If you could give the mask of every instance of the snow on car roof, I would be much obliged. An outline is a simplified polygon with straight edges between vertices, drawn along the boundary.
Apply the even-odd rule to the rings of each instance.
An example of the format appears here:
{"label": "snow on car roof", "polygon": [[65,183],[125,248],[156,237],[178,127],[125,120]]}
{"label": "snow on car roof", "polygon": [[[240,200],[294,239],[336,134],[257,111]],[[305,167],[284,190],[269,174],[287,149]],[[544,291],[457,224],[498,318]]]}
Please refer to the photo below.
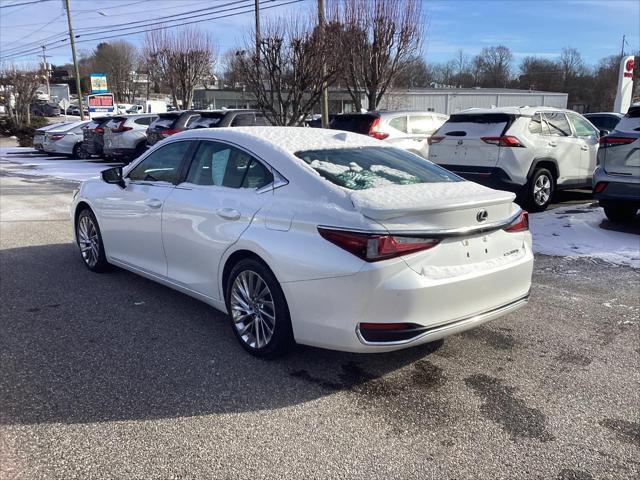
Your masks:
{"label": "snow on car roof", "polygon": [[181,138],[192,136],[199,137],[224,138],[237,141],[243,144],[248,141],[258,143],[266,144],[271,147],[286,151],[292,154],[299,151],[309,150],[335,149],[371,146],[383,147],[389,145],[364,135],[337,130],[297,127],[229,127],[231,128],[198,129],[180,133]]}
{"label": "snow on car roof", "polygon": [[548,106],[523,106],[519,107],[507,107],[485,108],[470,108],[451,114],[454,115],[477,114],[507,114],[531,116],[538,112],[553,112],[551,111],[560,112],[567,112],[571,110]]}

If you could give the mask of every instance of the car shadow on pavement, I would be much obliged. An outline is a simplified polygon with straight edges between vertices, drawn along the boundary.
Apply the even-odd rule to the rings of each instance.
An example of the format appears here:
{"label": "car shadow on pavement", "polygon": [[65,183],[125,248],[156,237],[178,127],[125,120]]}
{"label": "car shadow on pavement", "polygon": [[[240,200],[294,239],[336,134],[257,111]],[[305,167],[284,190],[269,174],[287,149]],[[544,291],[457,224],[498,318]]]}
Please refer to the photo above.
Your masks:
{"label": "car shadow on pavement", "polygon": [[442,342],[382,355],[358,355],[299,346],[286,357],[272,361],[259,360],[244,352],[233,335],[227,317],[204,303],[120,269],[101,275],[89,272],[82,264],[74,244],[54,244],[0,250],[1,289],[0,294],[0,424],[77,423],[177,417],[281,408],[306,402],[335,392],[351,390],[423,358],[439,348]]}

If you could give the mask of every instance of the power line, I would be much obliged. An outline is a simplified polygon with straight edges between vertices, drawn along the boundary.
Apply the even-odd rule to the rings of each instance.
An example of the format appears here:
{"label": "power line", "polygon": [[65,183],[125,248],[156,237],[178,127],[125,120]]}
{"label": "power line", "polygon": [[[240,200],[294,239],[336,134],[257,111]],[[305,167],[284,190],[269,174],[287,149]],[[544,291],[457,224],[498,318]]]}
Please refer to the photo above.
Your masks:
{"label": "power line", "polygon": [[[135,32],[130,32],[129,35],[134,35],[147,32],[169,29],[187,25],[195,24],[207,21],[231,17],[253,12],[253,8],[250,9],[213,17],[207,16],[209,15],[220,13],[220,11],[202,15],[209,17],[197,20],[169,25],[165,25],[150,29],[145,27],[164,22],[155,22],[145,25],[141,25],[135,28],[143,28]],[[30,48],[20,52],[16,52],[1,58],[5,61],[11,59],[24,57],[33,55],[37,50]],[[114,38],[122,38],[123,34],[118,34],[94,38],[86,39],[77,41],[76,43],[83,43],[92,42]],[[263,10],[275,8],[292,4],[299,3],[307,0],[290,0],[285,2],[263,7]],[[45,45],[50,51],[65,46],[58,43],[68,41],[64,39]],[[263,3],[271,3],[277,0],[263,0]],[[84,35],[96,35],[103,32],[95,32]],[[236,7],[229,10],[236,10],[243,7]],[[172,21],[180,21],[185,19],[176,19]],[[130,26],[128,29],[134,28]],[[108,31],[114,31],[113,29]]]}
{"label": "power line", "polygon": [[53,1],[51,0],[33,0],[31,1],[25,2],[12,4],[8,5],[0,5],[0,9],[4,9],[9,8],[21,6],[33,4],[46,2]]}

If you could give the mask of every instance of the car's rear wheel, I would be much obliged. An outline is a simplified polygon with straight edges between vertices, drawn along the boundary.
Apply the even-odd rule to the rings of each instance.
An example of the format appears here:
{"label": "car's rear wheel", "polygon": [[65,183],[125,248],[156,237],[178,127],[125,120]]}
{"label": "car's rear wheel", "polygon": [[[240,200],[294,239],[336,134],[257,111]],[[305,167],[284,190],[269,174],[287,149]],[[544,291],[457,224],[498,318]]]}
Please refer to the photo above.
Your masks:
{"label": "car's rear wheel", "polygon": [[555,180],[553,175],[547,168],[536,168],[527,185],[525,202],[528,210],[533,212],[537,212],[545,210],[551,202],[552,199],[555,192]]}
{"label": "car's rear wheel", "polygon": [[293,342],[292,330],[288,308],[284,294],[277,279],[265,264],[252,258],[242,260],[235,265],[230,273],[226,289],[226,303],[234,334],[244,349],[253,355],[264,358],[271,358],[281,355],[290,349]]}
{"label": "car's rear wheel", "polygon": [[74,158],[83,159],[88,159],[90,156],[88,152],[87,152],[82,144],[83,143],[78,143],[74,146],[72,155]]}
{"label": "car's rear wheel", "polygon": [[86,208],[79,213],[76,225],[76,238],[84,264],[92,271],[97,272],[103,272],[109,269],[109,263],[107,262],[100,230],[94,214],[90,209]]}
{"label": "car's rear wheel", "polygon": [[634,220],[638,211],[637,207],[634,205],[629,205],[623,203],[615,205],[607,205],[603,206],[605,214],[611,222],[620,223],[630,222]]}

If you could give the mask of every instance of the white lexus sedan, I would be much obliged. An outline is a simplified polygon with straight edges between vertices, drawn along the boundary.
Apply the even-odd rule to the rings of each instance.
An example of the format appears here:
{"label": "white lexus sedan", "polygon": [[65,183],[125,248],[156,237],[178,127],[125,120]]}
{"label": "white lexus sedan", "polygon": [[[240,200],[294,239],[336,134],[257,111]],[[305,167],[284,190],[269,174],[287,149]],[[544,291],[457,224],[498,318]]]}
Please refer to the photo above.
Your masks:
{"label": "white lexus sedan", "polygon": [[239,127],[186,131],[159,143],[128,166],[103,171],[102,178],[83,183],[71,206],[75,237],[85,264],[91,271],[103,272],[111,265],[122,267],[199,299],[228,314],[234,333],[247,352],[264,357],[280,354],[295,342],[351,352],[385,352],[428,342],[468,329],[513,311],[526,303],[531,283],[533,260],[527,214],[513,203],[514,195],[469,182],[415,155],[362,135],[331,130],[284,127]]}

